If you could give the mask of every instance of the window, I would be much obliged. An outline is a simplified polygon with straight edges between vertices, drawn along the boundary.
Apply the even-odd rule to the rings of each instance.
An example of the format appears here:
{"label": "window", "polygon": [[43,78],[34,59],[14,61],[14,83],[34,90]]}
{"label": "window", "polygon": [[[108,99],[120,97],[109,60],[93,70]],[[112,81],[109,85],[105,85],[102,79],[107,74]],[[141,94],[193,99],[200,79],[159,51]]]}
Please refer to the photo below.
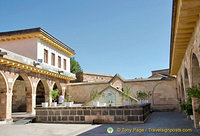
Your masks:
{"label": "window", "polygon": [[66,70],[66,60],[65,58],[63,63],[64,67],[64,70]]}
{"label": "window", "polygon": [[62,57],[58,56],[58,67],[61,68],[61,58]]}
{"label": "window", "polygon": [[48,50],[44,49],[44,62],[47,63],[48,63]]}
{"label": "window", "polygon": [[55,66],[55,55],[56,54],[52,53],[51,58],[51,65]]}

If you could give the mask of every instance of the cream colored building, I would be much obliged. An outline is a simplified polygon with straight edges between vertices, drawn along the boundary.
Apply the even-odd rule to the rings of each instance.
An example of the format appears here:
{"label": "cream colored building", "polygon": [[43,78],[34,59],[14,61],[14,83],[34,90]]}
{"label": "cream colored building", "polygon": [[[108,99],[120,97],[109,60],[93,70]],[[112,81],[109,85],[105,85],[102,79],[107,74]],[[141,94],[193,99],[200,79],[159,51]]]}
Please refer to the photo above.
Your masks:
{"label": "cream colored building", "polygon": [[[124,100],[121,99],[122,97],[122,93],[124,89],[130,88],[130,97],[133,98],[137,98],[136,92],[141,90],[142,91],[151,92],[152,96],[148,98],[149,102],[151,102],[151,105],[154,111],[166,111],[177,110],[178,108],[178,103],[176,85],[176,79],[173,77],[169,75],[169,71],[170,70],[166,69],[164,70],[152,71],[152,75],[148,78],[144,79],[133,79],[127,80],[122,77],[118,74],[117,74],[110,79],[105,79],[104,74],[97,74],[96,72],[95,76],[102,80],[99,81],[94,78],[94,75],[89,75],[88,72],[83,72],[81,75],[83,76],[76,76],[82,78],[80,79],[76,79],[76,81],[80,81],[82,82],[73,83],[69,83],[67,86],[67,93],[70,93],[73,97],[75,102],[80,103],[92,105],[92,102],[91,97],[93,93],[97,92],[100,94],[105,91],[107,87],[115,88],[114,91],[120,94],[119,96],[115,95],[113,96],[120,101],[120,104],[124,105]],[[102,98],[102,94],[98,99],[100,100],[101,98],[101,103],[102,103],[106,102],[105,98],[107,97]],[[83,82],[82,77],[86,77]],[[87,82],[87,79],[91,81]],[[131,102],[135,104],[135,101]],[[93,81],[90,80],[93,79]],[[90,103],[87,102],[90,101]],[[120,91],[121,93],[118,92]]]}
{"label": "cream colored building", "polygon": [[[200,1],[198,0],[173,0],[173,7],[171,37],[170,63],[170,74],[174,76],[176,76],[177,80],[176,84],[177,88],[177,95],[180,102],[186,102],[187,100],[187,88],[200,83],[200,64],[199,66],[200,58],[200,20],[199,16],[200,12]],[[200,104],[200,99],[193,99],[192,106],[193,104],[194,123],[196,128],[200,128],[199,122],[200,120],[200,115],[195,112],[195,110]]]}
{"label": "cream colored building", "polygon": [[12,121],[14,111],[15,112],[25,112],[31,115],[35,115],[35,109],[36,105],[41,105],[42,102],[50,102],[51,98],[49,91],[49,89],[59,89],[61,94],[65,94],[66,89],[66,85],[72,80],[76,79],[75,75],[70,72],[70,56],[73,56],[75,54],[74,50],[69,47],[42,29],[40,28],[32,28],[34,29],[16,30],[17,31],[1,32],[0,35],[0,120]]}

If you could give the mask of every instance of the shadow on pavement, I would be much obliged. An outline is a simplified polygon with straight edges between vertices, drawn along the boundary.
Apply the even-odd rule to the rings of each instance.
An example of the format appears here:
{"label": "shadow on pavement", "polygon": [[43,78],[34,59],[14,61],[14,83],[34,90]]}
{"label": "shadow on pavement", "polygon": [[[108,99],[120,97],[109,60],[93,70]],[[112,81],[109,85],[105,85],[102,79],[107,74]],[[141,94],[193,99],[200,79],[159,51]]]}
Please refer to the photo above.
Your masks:
{"label": "shadow on pavement", "polygon": [[[105,135],[103,136],[109,135],[122,136],[126,135],[135,136],[170,136],[196,136],[200,135],[200,130],[194,128],[193,121],[191,120],[187,120],[186,116],[180,113],[176,112],[153,112],[152,114],[145,124],[103,124],[100,126],[90,130],[78,135],[79,136],[100,136]],[[106,129],[110,127],[114,128],[114,132],[112,133],[108,133]]]}

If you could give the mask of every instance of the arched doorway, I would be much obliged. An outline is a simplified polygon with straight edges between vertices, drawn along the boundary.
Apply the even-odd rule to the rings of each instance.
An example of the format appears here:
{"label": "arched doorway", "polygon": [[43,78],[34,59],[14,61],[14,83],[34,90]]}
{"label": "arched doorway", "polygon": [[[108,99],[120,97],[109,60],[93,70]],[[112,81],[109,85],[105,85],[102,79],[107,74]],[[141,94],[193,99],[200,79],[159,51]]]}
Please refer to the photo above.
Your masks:
{"label": "arched doorway", "polygon": [[[185,67],[185,73],[184,71],[185,75],[185,95],[187,98],[187,90],[189,87],[189,78],[187,69]],[[186,98],[186,100],[187,100],[187,99]]]}
{"label": "arched doorway", "polygon": [[45,89],[43,84],[41,80],[40,80],[37,86],[36,91],[36,106],[39,105],[41,105],[42,102],[45,102]]}
{"label": "arched doorway", "polygon": [[27,104],[26,98],[27,88],[26,90],[24,79],[20,76],[18,76],[18,77],[15,81],[13,88],[12,104],[12,112],[26,112],[26,108]]}
{"label": "arched doorway", "polygon": [[57,82],[55,82],[53,86],[53,90],[58,89],[59,91],[59,95],[56,99],[55,102],[58,102],[60,94],[61,96],[62,94],[62,90],[60,84]]}
{"label": "arched doorway", "polygon": [[46,81],[42,79],[43,80],[39,80],[39,81],[36,88],[36,106],[41,105],[42,102],[48,102],[49,98],[49,90],[48,85]]}
{"label": "arched doorway", "polygon": [[184,87],[182,77],[181,80],[180,90],[181,102],[185,103],[183,102],[185,102],[185,98]]}
{"label": "arched doorway", "polygon": [[192,57],[192,85],[198,85],[200,82],[200,72],[199,63],[197,58],[195,54],[193,54]]}
{"label": "arched doorway", "polygon": [[4,77],[0,71],[0,119],[5,119],[6,117],[7,110],[6,112],[7,108],[6,109],[7,106],[7,96],[6,98],[7,94],[6,96],[7,90],[7,86],[6,81]]}
{"label": "arched doorway", "polygon": [[12,112],[25,112],[32,113],[32,90],[30,82],[27,76],[23,75],[19,75],[16,79],[13,86],[12,93],[13,91],[12,100]]}
{"label": "arched doorway", "polygon": [[185,87],[187,91],[187,88],[189,88],[189,78],[187,69],[185,67]]}

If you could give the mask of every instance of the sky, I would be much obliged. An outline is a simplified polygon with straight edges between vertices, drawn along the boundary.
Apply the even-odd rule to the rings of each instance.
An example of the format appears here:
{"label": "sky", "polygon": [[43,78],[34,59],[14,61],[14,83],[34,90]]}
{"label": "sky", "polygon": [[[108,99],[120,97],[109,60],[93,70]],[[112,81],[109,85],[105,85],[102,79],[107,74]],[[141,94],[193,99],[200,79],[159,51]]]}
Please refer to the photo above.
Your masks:
{"label": "sky", "polygon": [[150,76],[153,70],[165,69],[169,68],[170,41],[171,27],[172,5],[172,0],[27,0],[0,0],[0,32],[40,27],[48,32],[58,39],[76,51],[75,57],[85,72],[90,72],[115,75],[117,73],[127,79],[139,78],[141,77],[146,78]]}

